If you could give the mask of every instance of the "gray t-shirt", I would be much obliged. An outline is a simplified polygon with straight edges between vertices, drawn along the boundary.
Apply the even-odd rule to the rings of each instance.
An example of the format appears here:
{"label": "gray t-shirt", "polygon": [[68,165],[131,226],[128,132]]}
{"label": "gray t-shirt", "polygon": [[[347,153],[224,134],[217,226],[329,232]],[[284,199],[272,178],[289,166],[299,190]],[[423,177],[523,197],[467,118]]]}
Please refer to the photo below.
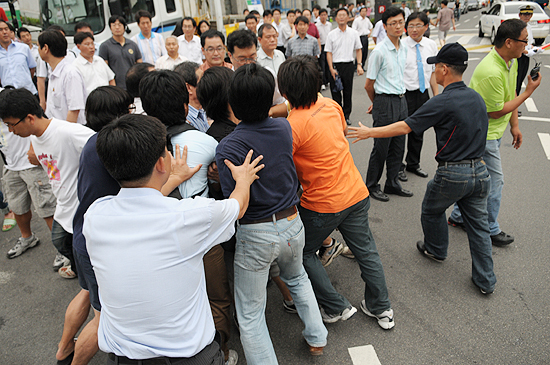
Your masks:
{"label": "gray t-shirt", "polygon": [[130,67],[134,65],[137,61],[137,60],[142,58],[139,48],[135,42],[125,38],[125,43],[123,46],[111,37],[111,38],[102,43],[99,50],[99,56],[104,59],[115,74],[116,85],[126,90],[126,74]]}

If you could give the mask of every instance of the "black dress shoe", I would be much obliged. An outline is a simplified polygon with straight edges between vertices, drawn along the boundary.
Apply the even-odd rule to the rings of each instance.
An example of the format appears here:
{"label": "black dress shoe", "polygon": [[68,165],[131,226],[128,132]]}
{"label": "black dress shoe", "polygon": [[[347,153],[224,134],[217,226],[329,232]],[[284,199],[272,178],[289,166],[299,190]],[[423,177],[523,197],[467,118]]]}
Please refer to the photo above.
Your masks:
{"label": "black dress shoe", "polygon": [[492,245],[500,247],[508,245],[514,242],[514,237],[501,231],[499,234],[491,236]]}
{"label": "black dress shoe", "polygon": [[384,187],[384,193],[388,194],[392,194],[405,197],[411,197],[413,196],[413,192],[410,191],[402,188],[400,189]]}
{"label": "black dress shoe", "polygon": [[372,197],[372,198],[380,201],[385,202],[389,201],[389,197],[380,190],[372,190],[374,191],[370,191],[370,197]]}
{"label": "black dress shoe", "polygon": [[398,179],[403,182],[409,181],[408,180],[408,178],[405,172],[403,171],[399,171],[398,175]]}
{"label": "black dress shoe", "polygon": [[446,259],[445,258],[441,259],[428,252],[425,248],[425,243],[422,241],[417,241],[416,245],[418,250],[423,256],[431,259],[437,262],[442,262]]}
{"label": "black dress shoe", "polygon": [[425,178],[427,178],[429,174],[424,171],[419,167],[415,169],[406,168],[406,170],[415,174],[420,177]]}

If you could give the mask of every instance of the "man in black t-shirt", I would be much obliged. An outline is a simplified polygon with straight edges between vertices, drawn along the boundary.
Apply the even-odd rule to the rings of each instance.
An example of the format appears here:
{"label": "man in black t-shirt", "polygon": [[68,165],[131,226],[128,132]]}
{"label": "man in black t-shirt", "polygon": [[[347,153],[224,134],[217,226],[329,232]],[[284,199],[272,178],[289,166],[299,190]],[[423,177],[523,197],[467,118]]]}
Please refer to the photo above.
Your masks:
{"label": "man in black t-shirt", "polygon": [[421,219],[425,240],[417,242],[417,247],[421,254],[441,263],[447,257],[448,231],[445,212],[447,208],[456,202],[462,211],[466,210],[465,216],[465,225],[470,245],[472,260],[472,280],[483,294],[492,294],[496,281],[493,269],[492,250],[488,224],[487,199],[490,186],[490,178],[482,157],[485,147],[488,127],[486,106],[481,96],[462,82],[462,74],[467,69],[468,52],[456,42],[444,46],[435,57],[428,57],[427,62],[435,65],[435,75],[437,83],[445,87],[443,92],[428,101],[407,119],[380,128],[367,128],[360,123],[360,127],[351,127],[347,138],[357,138],[354,142],[369,138],[384,138],[406,134],[410,132],[420,133],[431,127],[435,129],[437,145],[436,159],[439,166],[433,179],[428,184],[422,207]]}

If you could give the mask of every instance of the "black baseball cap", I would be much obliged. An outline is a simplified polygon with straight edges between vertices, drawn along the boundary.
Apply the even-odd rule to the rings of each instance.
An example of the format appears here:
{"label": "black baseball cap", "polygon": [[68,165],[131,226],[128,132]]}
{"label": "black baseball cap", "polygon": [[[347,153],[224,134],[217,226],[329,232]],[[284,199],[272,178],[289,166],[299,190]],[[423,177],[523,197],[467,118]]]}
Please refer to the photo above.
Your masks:
{"label": "black baseball cap", "polygon": [[440,50],[436,56],[427,58],[427,64],[443,63],[451,65],[468,65],[468,52],[463,46],[458,43],[450,43],[443,46]]}

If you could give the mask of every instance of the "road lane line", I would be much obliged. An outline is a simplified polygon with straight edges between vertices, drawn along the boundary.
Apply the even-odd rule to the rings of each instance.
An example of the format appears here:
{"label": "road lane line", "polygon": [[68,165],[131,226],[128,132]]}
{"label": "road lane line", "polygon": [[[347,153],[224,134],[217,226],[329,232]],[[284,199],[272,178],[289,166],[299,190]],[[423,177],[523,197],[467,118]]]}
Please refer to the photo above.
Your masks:
{"label": "road lane line", "polygon": [[468,22],[472,19],[467,19],[463,21],[465,22],[464,23]]}
{"label": "road lane line", "polygon": [[529,113],[530,112],[538,112],[538,110],[533,99],[531,98],[527,98],[525,101],[525,105]]}
{"label": "road lane line", "polygon": [[[546,155],[548,160],[550,160],[550,134],[546,133],[538,133],[538,135]],[[356,364],[354,361],[354,365]],[[348,351],[350,350],[349,348]]]}
{"label": "road lane line", "polygon": [[364,346],[360,346],[349,348],[348,347],[348,351],[352,360],[353,365],[381,365],[374,348],[372,345],[366,345]]}
{"label": "road lane line", "polygon": [[526,116],[522,116],[517,119],[524,120],[537,121],[541,122],[545,122],[550,123],[550,118],[532,117]]}
{"label": "road lane line", "polygon": [[459,38],[459,40],[457,42],[462,45],[467,45],[468,43],[473,37],[472,35],[466,35]]}
{"label": "road lane line", "polygon": [[550,65],[544,65],[544,67],[549,68],[550,68]]}

